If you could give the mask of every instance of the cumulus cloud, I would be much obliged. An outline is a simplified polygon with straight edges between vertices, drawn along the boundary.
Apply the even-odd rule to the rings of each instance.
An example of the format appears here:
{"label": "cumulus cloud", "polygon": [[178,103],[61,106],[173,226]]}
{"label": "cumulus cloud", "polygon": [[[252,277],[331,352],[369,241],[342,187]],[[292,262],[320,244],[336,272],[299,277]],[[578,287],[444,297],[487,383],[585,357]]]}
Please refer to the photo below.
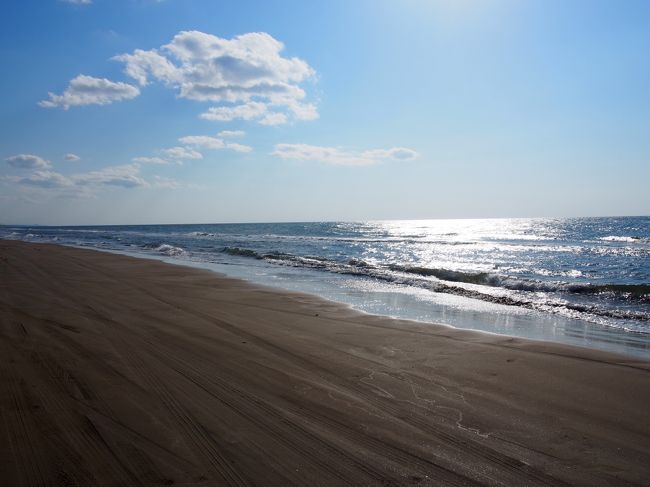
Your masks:
{"label": "cumulus cloud", "polygon": [[166,165],[171,163],[167,160],[159,157],[136,157],[131,160],[136,163],[153,164]]}
{"label": "cumulus cloud", "polygon": [[286,123],[289,119],[287,115],[283,112],[269,110],[269,104],[256,101],[238,105],[230,106],[211,107],[207,111],[200,114],[200,118],[211,121],[254,120],[263,125],[278,125]]}
{"label": "cumulus cloud", "polygon": [[236,143],[227,142],[222,139],[215,137],[201,135],[199,136],[186,136],[179,139],[180,142],[188,146],[199,147],[209,149],[228,149],[240,152],[248,152],[252,151],[252,148],[248,146]]}
{"label": "cumulus cloud", "polygon": [[316,161],[327,164],[334,165],[361,166],[371,165],[386,161],[392,160],[403,161],[412,160],[418,157],[418,153],[412,149],[396,147],[389,149],[384,149],[370,150],[359,152],[343,150],[335,147],[324,147],[305,144],[277,144],[272,154],[283,159],[290,159],[306,161]]}
{"label": "cumulus cloud", "polygon": [[[315,75],[315,71],[304,61],[295,57],[290,58],[282,56],[284,45],[269,34],[261,32],[245,34],[228,39],[197,31],[181,31],[167,44],[157,49],[146,50],[138,49],[132,52],[116,56],[112,59],[125,63],[125,74],[133,79],[142,87],[154,80],[178,91],[180,98],[230,104],[213,107],[201,116],[206,120],[227,121],[236,119],[251,120],[264,120],[269,106],[274,106],[276,110],[283,109],[294,118],[302,120],[312,120],[318,116],[315,104],[302,102],[307,93],[299,85]],[[282,120],[278,115],[266,120]],[[284,115],[284,121],[288,121],[288,115]]]}
{"label": "cumulus cloud", "polygon": [[259,122],[260,124],[273,126],[274,125],[279,125],[283,124],[287,122],[287,117],[284,113],[278,112],[270,112],[260,119]]}
{"label": "cumulus cloud", "polygon": [[200,118],[212,121],[230,121],[238,119],[245,120],[250,120],[259,119],[266,115],[268,109],[266,103],[256,102],[249,102],[249,103],[231,106],[212,107],[200,115]]}
{"label": "cumulus cloud", "polygon": [[114,82],[104,78],[96,78],[84,75],[79,75],[71,80],[65,91],[60,96],[49,92],[49,99],[40,101],[39,106],[47,108],[52,108],[61,107],[67,110],[73,106],[79,106],[92,104],[105,105],[117,101],[134,98],[138,96],[140,92],[138,88],[129,84],[121,82]]}
{"label": "cumulus cloud", "polygon": [[219,137],[226,138],[237,137],[241,137],[245,136],[245,132],[240,130],[233,130],[235,131],[229,130],[222,130],[224,131],[220,131],[217,135]]}
{"label": "cumulus cloud", "polygon": [[245,145],[237,143],[228,143],[227,142],[226,147],[227,148],[234,151],[242,153],[247,153],[253,151],[252,147]]}
{"label": "cumulus cloud", "polygon": [[64,158],[66,161],[75,162],[80,160],[81,158],[77,155],[73,153],[67,153],[64,157]]}
{"label": "cumulus cloud", "polygon": [[180,138],[179,141],[184,144],[189,145],[207,148],[208,149],[220,149],[225,148],[225,142],[221,139],[209,136],[186,136]]}
{"label": "cumulus cloud", "polygon": [[113,60],[119,61],[125,63],[125,74],[137,81],[140,86],[145,86],[150,83],[148,79],[150,76],[169,85],[181,82],[181,76],[176,65],[155,50],[146,51],[141,49],[137,49],[131,54],[124,54],[113,57]]}
{"label": "cumulus cloud", "polygon": [[303,120],[307,121],[312,120],[319,118],[319,116],[316,105],[312,103],[305,104],[293,101],[288,104],[289,108],[293,114],[296,119]]}
{"label": "cumulus cloud", "polygon": [[163,150],[163,152],[168,158],[177,160],[196,159],[202,159],[203,157],[202,153],[192,149],[185,147],[177,146]]}
{"label": "cumulus cloud", "polygon": [[51,167],[50,162],[38,156],[31,154],[19,154],[6,158],[5,160],[10,166],[18,168],[37,169],[45,169]]}

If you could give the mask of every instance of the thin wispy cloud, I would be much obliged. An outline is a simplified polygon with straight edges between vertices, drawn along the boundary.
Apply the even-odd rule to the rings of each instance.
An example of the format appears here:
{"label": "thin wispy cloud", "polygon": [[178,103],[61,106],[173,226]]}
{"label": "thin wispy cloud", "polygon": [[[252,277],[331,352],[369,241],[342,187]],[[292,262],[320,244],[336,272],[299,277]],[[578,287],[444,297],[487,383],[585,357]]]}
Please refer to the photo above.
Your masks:
{"label": "thin wispy cloud", "polygon": [[221,149],[225,148],[225,142],[221,139],[209,136],[186,136],[180,138],[179,141],[184,144],[194,146],[201,147],[209,149]]}
{"label": "thin wispy cloud", "polygon": [[162,151],[166,156],[168,158],[176,160],[194,160],[203,158],[203,154],[195,150],[186,147],[176,146],[171,148],[165,149]]}
{"label": "thin wispy cloud", "polygon": [[81,157],[73,153],[67,153],[64,157],[65,160],[71,162],[75,162],[81,160]]}
{"label": "thin wispy cloud", "polygon": [[220,137],[224,138],[241,137],[245,136],[245,132],[241,130],[223,130],[218,133],[217,136]]}
{"label": "thin wispy cloud", "polygon": [[227,143],[225,148],[232,150],[236,152],[244,153],[248,153],[253,151],[253,148],[249,146],[243,144],[235,143]]}
{"label": "thin wispy cloud", "polygon": [[67,175],[48,169],[37,169],[24,176],[3,176],[1,180],[15,185],[47,191],[57,196],[76,197],[92,197],[102,190],[113,188],[129,189],[146,188],[175,189],[182,186],[174,179],[154,175],[149,181],[141,175],[141,168],[138,163],[121,165],[108,166],[98,170]]}
{"label": "thin wispy cloud", "polygon": [[167,160],[159,157],[136,157],[131,160],[136,163],[151,164],[166,165],[171,163]]}
{"label": "thin wispy cloud", "polygon": [[118,186],[127,188],[147,186],[146,181],[139,176],[139,167],[136,163],[131,165],[109,166],[100,170],[66,176],[57,172],[49,170],[37,170],[26,176],[10,178],[14,183],[30,186],[36,186],[44,188],[64,188],[94,186]]}
{"label": "thin wispy cloud", "polygon": [[121,82],[114,82],[104,78],[96,78],[85,75],[79,75],[71,80],[68,86],[60,96],[53,93],[49,92],[49,99],[40,101],[39,106],[46,108],[54,108],[61,107],[66,110],[74,106],[93,105],[106,105],[118,101],[130,99],[137,97],[140,93],[139,89],[135,86]]}
{"label": "thin wispy cloud", "polygon": [[186,136],[179,139],[180,142],[188,146],[198,147],[208,149],[229,149],[238,152],[251,152],[252,148],[243,144],[228,142],[220,138],[210,136],[200,135],[198,136]]}
{"label": "thin wispy cloud", "polygon": [[149,185],[139,174],[140,168],[139,164],[126,164],[128,165],[109,166],[97,171],[93,171],[86,173],[75,175],[70,178],[74,184],[81,185],[110,186],[116,186],[125,188],[144,187]]}
{"label": "thin wispy cloud", "polygon": [[367,166],[376,164],[387,161],[408,161],[418,158],[418,153],[411,149],[398,147],[387,149],[380,149],[361,151],[361,152],[346,150],[335,147],[327,147],[304,144],[277,144],[271,154],[282,159],[288,159],[304,161],[314,161],[330,165],[351,166]]}
{"label": "thin wispy cloud", "polygon": [[50,162],[38,156],[31,154],[19,154],[6,158],[5,161],[11,166],[16,168],[31,169],[45,169],[51,167]]}
{"label": "thin wispy cloud", "polygon": [[60,0],[61,2],[70,4],[83,5],[88,5],[92,4],[92,0]]}
{"label": "thin wispy cloud", "polygon": [[18,185],[31,186],[43,188],[64,188],[72,185],[70,179],[56,172],[48,170],[36,170],[26,176],[5,176],[4,180]]}

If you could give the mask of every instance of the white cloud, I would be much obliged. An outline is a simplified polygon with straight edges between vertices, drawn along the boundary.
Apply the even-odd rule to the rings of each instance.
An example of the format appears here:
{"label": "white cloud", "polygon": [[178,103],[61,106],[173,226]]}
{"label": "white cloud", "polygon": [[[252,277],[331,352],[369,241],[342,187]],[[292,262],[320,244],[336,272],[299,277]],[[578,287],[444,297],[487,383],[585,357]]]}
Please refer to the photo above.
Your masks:
{"label": "white cloud", "polygon": [[252,147],[245,145],[237,143],[227,143],[225,147],[236,152],[247,153],[253,151]]}
{"label": "white cloud", "polygon": [[48,170],[38,170],[25,177],[15,177],[11,179],[17,183],[32,186],[37,186],[45,188],[63,188],[93,186],[119,186],[127,188],[141,186],[147,186],[146,181],[139,176],[139,167],[136,163],[127,165],[115,166],[109,166],[100,170],[66,176],[56,172]]}
{"label": "white cloud", "polygon": [[149,84],[149,75],[156,79],[161,81],[168,85],[172,85],[181,81],[181,77],[177,67],[164,56],[160,54],[155,50],[146,51],[137,48],[132,54],[124,54],[113,57],[114,60],[126,63],[125,74],[134,79],[142,86]]}
{"label": "white cloud", "polygon": [[80,160],[81,159],[78,155],[71,153],[67,153],[64,157],[64,158],[66,161],[75,162]]}
{"label": "white cloud", "polygon": [[[134,158],[134,163],[121,165],[109,166],[93,171],[69,174],[62,174],[52,170],[49,162],[37,156],[26,154],[20,154],[6,159],[8,163],[21,168],[30,169],[29,173],[21,176],[11,175],[0,175],[0,183],[6,183],[29,189],[32,193],[62,198],[85,198],[94,197],[100,192],[111,188],[132,189],[140,188],[167,189],[177,189],[183,187],[191,187],[191,185],[182,184],[174,179],[153,174],[148,180],[141,175],[141,165],[137,162],[147,162],[153,164],[170,164],[166,160],[159,158]],[[177,147],[170,149],[174,154],[195,157],[202,157],[200,153],[184,147]]]}
{"label": "white cloud", "polygon": [[283,159],[290,159],[306,161],[316,161],[327,164],[336,165],[358,166],[375,164],[389,160],[402,160],[400,161],[412,160],[418,157],[418,153],[412,149],[404,148],[398,148],[370,150],[360,152],[348,151],[333,147],[324,147],[305,144],[277,144],[272,154]]}
{"label": "white cloud", "polygon": [[45,169],[51,167],[50,162],[38,156],[30,154],[19,154],[6,158],[5,160],[8,164],[12,166],[17,168],[40,169]]}
{"label": "white cloud", "polygon": [[159,157],[136,157],[131,160],[136,163],[153,164],[166,165],[171,163],[169,161]]}
{"label": "white cloud", "polygon": [[67,3],[81,5],[88,5],[92,4],[92,0],[61,0],[62,2]]}
{"label": "white cloud", "polygon": [[180,186],[175,180],[154,175],[149,182],[141,176],[139,164],[127,164],[125,165],[110,166],[94,171],[65,175],[49,170],[36,170],[25,176],[0,176],[0,180],[23,186],[45,190],[56,196],[67,197],[91,197],[103,189],[112,188],[132,189],[137,188],[161,188],[174,189]]}
{"label": "white cloud", "polygon": [[261,119],[267,112],[267,106],[265,103],[257,102],[249,102],[249,103],[232,106],[228,106],[214,107],[210,108],[205,112],[200,115],[200,118],[212,121],[231,121],[237,119],[248,120]]}
{"label": "white cloud", "polygon": [[313,120],[319,118],[319,115],[315,104],[303,104],[296,102],[289,103],[289,107],[296,119],[303,120]]}
{"label": "white cloud", "polygon": [[76,185],[81,186],[116,186],[125,188],[142,187],[148,186],[147,182],[139,176],[139,172],[140,168],[138,164],[129,164],[117,166],[109,166],[100,170],[70,176],[70,180]]}
{"label": "white cloud", "polygon": [[221,149],[225,148],[225,142],[221,139],[209,136],[186,136],[180,138],[179,141],[184,144],[187,145],[202,147],[209,149]]}
{"label": "white cloud", "polygon": [[201,159],[204,157],[200,152],[184,147],[177,146],[163,150],[167,157],[178,160],[191,159]]}
{"label": "white cloud", "polygon": [[[289,118],[286,113],[278,111],[269,111],[269,104],[254,101],[239,105],[214,107],[208,109],[207,111],[200,114],[200,118],[211,121],[251,120],[255,120],[262,125],[279,125],[287,123]],[[289,106],[296,119],[310,120],[318,117],[315,106],[313,105],[304,105],[297,103],[291,103]]]}
{"label": "white cloud", "polygon": [[180,142],[189,146],[200,147],[208,149],[228,149],[240,152],[248,152],[253,151],[251,147],[242,144],[226,142],[222,139],[209,136],[186,136],[179,139]]}
{"label": "white cloud", "polygon": [[[197,31],[182,31],[175,35],[171,42],[157,49],[147,50],[138,49],[129,54],[117,55],[113,59],[125,63],[125,73],[144,87],[154,79],[178,91],[180,98],[237,105],[213,107],[201,116],[206,119],[224,121],[236,119],[253,120],[261,119],[266,113],[268,105],[286,109],[295,119],[310,120],[318,117],[316,105],[301,103],[307,94],[299,85],[316,74],[305,61],[295,57],[289,58],[282,56],[284,45],[269,34],[261,32],[245,34],[228,39]],[[251,105],[256,106],[254,113],[250,113]]]}
{"label": "white cloud", "polygon": [[58,173],[48,170],[38,170],[25,177],[5,177],[5,179],[17,184],[46,188],[62,188],[71,186],[72,182],[66,177]]}
{"label": "white cloud", "polygon": [[278,112],[270,112],[258,121],[260,124],[272,126],[276,125],[280,125],[286,123],[288,119],[284,113]]}
{"label": "white cloud", "polygon": [[57,95],[49,92],[49,100],[43,100],[39,102],[39,106],[47,108],[63,107],[66,110],[72,106],[79,106],[92,104],[105,105],[121,100],[130,99],[138,96],[140,92],[138,88],[129,84],[120,82],[115,82],[102,78],[96,78],[84,75],[78,75],[76,78],[72,79],[63,94]]}
{"label": "white cloud", "polygon": [[226,138],[237,137],[241,137],[245,136],[245,132],[240,130],[233,130],[235,131],[227,130],[222,130],[224,131],[220,131],[217,135],[219,137]]}

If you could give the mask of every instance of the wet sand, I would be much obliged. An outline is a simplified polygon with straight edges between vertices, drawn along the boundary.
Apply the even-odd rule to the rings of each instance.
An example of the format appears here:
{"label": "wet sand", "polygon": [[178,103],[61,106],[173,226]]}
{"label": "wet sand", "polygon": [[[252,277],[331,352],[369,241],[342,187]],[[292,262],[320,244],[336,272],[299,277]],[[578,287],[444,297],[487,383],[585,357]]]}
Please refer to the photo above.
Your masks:
{"label": "wet sand", "polygon": [[341,305],[311,296],[269,289],[195,269],[94,251],[0,240],[0,485],[325,485],[648,485],[650,474],[650,362],[591,350],[478,333],[357,313]]}

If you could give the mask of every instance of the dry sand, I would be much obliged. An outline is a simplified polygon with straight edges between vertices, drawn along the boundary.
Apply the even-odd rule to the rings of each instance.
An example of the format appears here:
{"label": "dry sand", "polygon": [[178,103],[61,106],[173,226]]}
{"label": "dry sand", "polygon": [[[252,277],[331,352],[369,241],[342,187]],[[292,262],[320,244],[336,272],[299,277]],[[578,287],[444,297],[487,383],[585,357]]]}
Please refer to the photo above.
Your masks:
{"label": "dry sand", "polygon": [[4,241],[0,243],[0,485],[354,485],[619,485],[650,484],[650,363],[591,350],[456,330],[445,327],[365,315],[314,297],[268,289],[198,270],[87,250]]}

